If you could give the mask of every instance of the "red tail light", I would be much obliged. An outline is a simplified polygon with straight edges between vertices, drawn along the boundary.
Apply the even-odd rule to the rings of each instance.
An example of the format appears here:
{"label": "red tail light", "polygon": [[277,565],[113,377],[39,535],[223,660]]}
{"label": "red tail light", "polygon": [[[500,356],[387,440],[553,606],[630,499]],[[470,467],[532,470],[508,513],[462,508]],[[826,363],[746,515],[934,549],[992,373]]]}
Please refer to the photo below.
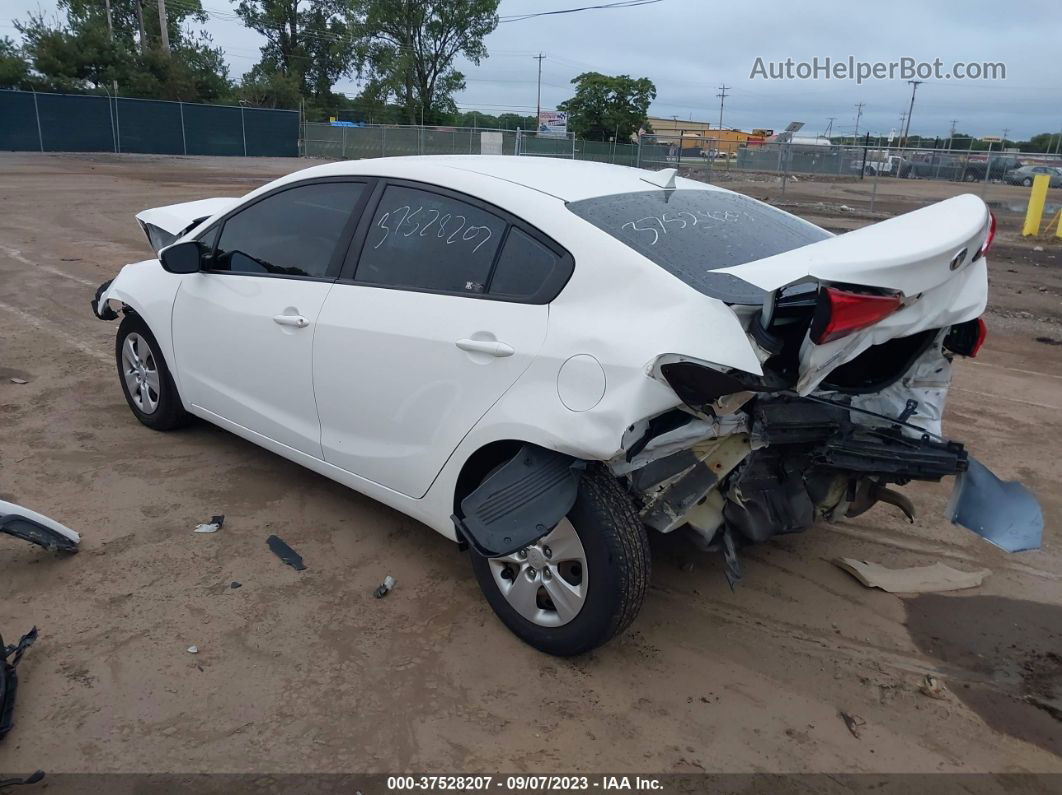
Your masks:
{"label": "red tail light", "polygon": [[994,214],[990,212],[990,217],[987,236],[980,252],[982,256],[987,253],[994,240],[996,232],[996,218]]}
{"label": "red tail light", "polygon": [[821,288],[811,328],[811,340],[817,344],[823,344],[843,337],[851,333],[875,324],[902,307],[901,296],[857,293],[832,287]]}
{"label": "red tail light", "polygon": [[[987,327],[983,317],[976,318],[977,328],[977,336],[969,354],[970,357],[976,357],[984,343],[987,335]],[[989,243],[991,240],[991,233],[989,237]],[[994,230],[994,222],[993,227]]]}

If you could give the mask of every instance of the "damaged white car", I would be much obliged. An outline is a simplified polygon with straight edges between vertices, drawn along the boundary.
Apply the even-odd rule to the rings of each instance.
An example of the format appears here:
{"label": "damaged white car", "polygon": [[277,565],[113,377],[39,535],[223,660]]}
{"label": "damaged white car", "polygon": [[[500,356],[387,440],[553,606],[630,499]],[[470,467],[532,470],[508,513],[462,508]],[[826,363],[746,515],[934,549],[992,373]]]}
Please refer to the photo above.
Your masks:
{"label": "damaged white car", "polygon": [[729,579],[739,578],[741,546],[862,512],[881,500],[912,513],[910,501],[886,485],[959,476],[950,517],[1011,551],[1036,547],[1043,527],[1038,503],[1021,485],[1000,482],[953,441],[942,439],[940,424],[954,356],[974,356],[984,339],[988,249],[994,223],[981,199],[968,194],[840,236],[745,196],[663,172],[543,158],[467,156],[378,159],[316,166],[279,179],[238,200],[219,199],[153,209],[137,216],[160,257],[127,266],[97,292],[93,310],[104,320],[123,315],[115,347],[119,381],[135,417],[151,428],[167,430],[194,414],[406,513],[472,549],[472,567],[490,605],[513,632],[538,649],[563,656],[593,649],[631,624],[644,597],[651,569],[646,530],[687,533],[704,547],[722,550]]}

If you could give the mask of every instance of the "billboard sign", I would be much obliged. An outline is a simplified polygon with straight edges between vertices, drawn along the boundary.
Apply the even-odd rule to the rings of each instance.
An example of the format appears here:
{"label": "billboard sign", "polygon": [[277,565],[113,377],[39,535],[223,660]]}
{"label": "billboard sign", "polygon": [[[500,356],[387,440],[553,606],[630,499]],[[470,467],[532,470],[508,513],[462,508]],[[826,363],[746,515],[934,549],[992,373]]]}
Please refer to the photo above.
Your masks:
{"label": "billboard sign", "polygon": [[544,136],[566,137],[568,133],[567,125],[568,115],[566,112],[542,110],[538,115],[538,125],[537,134]]}

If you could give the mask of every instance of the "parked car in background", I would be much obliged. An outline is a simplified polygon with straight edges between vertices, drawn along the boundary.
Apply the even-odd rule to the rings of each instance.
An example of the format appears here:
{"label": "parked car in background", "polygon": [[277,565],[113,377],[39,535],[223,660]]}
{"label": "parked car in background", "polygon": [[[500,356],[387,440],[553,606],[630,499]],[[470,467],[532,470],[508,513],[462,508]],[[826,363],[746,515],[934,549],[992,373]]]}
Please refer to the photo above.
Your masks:
{"label": "parked car in background", "polygon": [[850,166],[854,170],[860,170],[867,176],[881,175],[894,176],[900,173],[902,167],[905,162],[904,158],[898,155],[883,155],[879,152],[871,152],[865,163],[860,159],[852,160]]}
{"label": "parked car in background", "polygon": [[1041,174],[1047,174],[1050,178],[1049,187],[1054,188],[1062,187],[1062,168],[1040,165],[1026,165],[1008,171],[1004,176],[1004,181],[1009,184],[1031,186],[1035,177]]}
{"label": "parked car in background", "polygon": [[986,177],[986,170],[990,180],[1002,179],[1007,172],[1023,165],[1020,160],[1012,156],[992,156],[990,167],[987,155],[958,154],[942,152],[921,152],[913,155],[899,167],[899,176],[907,178],[927,178],[969,182],[983,181]]}

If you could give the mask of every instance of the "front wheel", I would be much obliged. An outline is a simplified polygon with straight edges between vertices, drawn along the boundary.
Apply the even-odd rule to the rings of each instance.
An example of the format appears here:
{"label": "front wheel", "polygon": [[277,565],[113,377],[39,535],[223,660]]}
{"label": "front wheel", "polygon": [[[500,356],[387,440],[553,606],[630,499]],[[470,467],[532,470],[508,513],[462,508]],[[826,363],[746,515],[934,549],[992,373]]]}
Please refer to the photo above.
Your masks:
{"label": "front wheel", "polygon": [[1022,181],[1022,185],[1026,187],[1030,187],[1034,181],[1030,178],[1027,177]]}
{"label": "front wheel", "polygon": [[141,423],[155,430],[169,430],[184,424],[187,418],[175,385],[160,350],[159,344],[141,317],[129,312],[122,321],[116,337],[115,356],[120,382],[129,407]]}
{"label": "front wheel", "polygon": [[592,465],[583,476],[573,509],[549,534],[514,554],[491,559],[471,552],[474,573],[488,602],[504,624],[522,640],[541,651],[560,656],[578,655],[600,646],[629,626],[642,606],[651,571],[650,554],[646,532],[630,500],[612,476],[600,465]]}

